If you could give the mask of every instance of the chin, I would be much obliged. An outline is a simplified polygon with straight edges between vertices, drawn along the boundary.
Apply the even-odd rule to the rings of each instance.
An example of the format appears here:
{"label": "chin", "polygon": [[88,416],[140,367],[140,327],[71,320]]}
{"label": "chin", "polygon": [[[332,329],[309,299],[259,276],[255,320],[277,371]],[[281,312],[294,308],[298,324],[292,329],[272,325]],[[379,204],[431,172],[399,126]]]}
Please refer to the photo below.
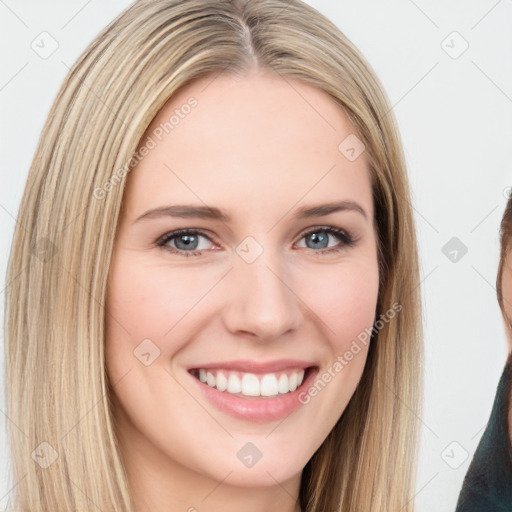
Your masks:
{"label": "chin", "polygon": [[[235,468],[231,467],[226,473],[221,475],[217,474],[213,476],[220,481],[226,479],[227,484],[238,487],[249,488],[258,488],[275,486],[276,482],[283,483],[291,479],[297,474],[302,472],[303,467],[291,467],[288,463],[286,466],[270,464],[264,465],[261,459],[256,465],[251,468],[246,468],[241,465]],[[232,472],[227,478],[225,477],[231,470]]]}

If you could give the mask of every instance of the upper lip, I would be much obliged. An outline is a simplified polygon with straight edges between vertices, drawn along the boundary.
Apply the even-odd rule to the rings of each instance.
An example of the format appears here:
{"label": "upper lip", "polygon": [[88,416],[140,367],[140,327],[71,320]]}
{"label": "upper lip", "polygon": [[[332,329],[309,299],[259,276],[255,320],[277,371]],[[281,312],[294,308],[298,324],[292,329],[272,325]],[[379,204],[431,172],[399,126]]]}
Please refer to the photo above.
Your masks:
{"label": "upper lip", "polygon": [[262,373],[271,373],[286,370],[286,369],[305,368],[315,366],[315,362],[293,359],[281,359],[266,362],[262,362],[249,360],[239,360],[219,362],[207,363],[199,365],[189,368],[189,371],[201,369],[223,369],[243,372]]}

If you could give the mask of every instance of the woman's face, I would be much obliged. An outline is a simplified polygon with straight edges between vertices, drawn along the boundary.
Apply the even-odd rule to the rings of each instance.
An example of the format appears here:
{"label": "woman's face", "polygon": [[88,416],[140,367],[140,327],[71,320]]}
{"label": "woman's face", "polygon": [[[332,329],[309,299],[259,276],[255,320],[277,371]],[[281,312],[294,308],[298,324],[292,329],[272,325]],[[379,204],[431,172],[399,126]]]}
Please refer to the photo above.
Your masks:
{"label": "woman's face", "polygon": [[[114,393],[115,415],[125,455],[137,471],[179,471],[244,487],[270,486],[298,475],[339,419],[356,388],[364,369],[368,346],[354,341],[374,324],[379,279],[371,184],[366,156],[346,115],[325,92],[298,82],[254,72],[242,78],[219,76],[194,82],[174,96],[157,115],[142,141],[150,149],[138,165],[129,173],[108,282],[106,355],[108,372]],[[329,210],[323,205],[346,202],[343,208]],[[295,384],[305,371],[304,382],[293,392]],[[317,392],[307,393],[316,382]],[[195,230],[184,235],[176,230]],[[340,236],[328,229],[341,230]]]}

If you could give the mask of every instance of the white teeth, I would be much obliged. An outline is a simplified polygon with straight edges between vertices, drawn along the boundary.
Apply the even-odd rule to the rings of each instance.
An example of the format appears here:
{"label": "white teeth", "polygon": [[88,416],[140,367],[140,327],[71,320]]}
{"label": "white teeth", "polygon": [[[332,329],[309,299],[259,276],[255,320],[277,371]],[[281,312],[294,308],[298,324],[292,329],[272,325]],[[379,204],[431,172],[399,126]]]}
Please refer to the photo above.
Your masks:
{"label": "white teeth", "polygon": [[260,390],[261,396],[272,396],[278,394],[278,383],[275,374],[266,374],[262,379],[260,385]]}
{"label": "white teeth", "polygon": [[209,386],[214,387],[216,384],[216,379],[214,375],[210,372],[207,372],[206,375],[206,382]]}
{"label": "white teeth", "polygon": [[248,373],[243,375],[242,382],[242,394],[249,396],[260,396],[260,386],[259,381],[256,375]]}
{"label": "white teeth", "polygon": [[297,388],[298,384],[298,382],[297,373],[294,373],[290,376],[289,381],[289,387],[291,391],[293,391]]}
{"label": "white teeth", "polygon": [[207,385],[232,394],[240,394],[253,397],[262,396],[274,396],[294,391],[302,384],[304,376],[304,369],[297,370],[290,373],[271,373],[261,376],[251,373],[233,372],[226,370],[211,370],[199,369],[199,380]]}
{"label": "white teeth", "polygon": [[288,378],[286,374],[282,374],[279,379],[278,384],[278,389],[279,393],[285,393],[289,391],[288,380]]}
{"label": "white teeth", "polygon": [[241,382],[239,378],[235,375],[231,374],[228,379],[228,383],[227,392],[234,394],[239,393],[242,391]]}
{"label": "white teeth", "polygon": [[217,372],[216,381],[216,386],[219,391],[224,391],[227,389],[228,385],[228,381],[223,372]]}

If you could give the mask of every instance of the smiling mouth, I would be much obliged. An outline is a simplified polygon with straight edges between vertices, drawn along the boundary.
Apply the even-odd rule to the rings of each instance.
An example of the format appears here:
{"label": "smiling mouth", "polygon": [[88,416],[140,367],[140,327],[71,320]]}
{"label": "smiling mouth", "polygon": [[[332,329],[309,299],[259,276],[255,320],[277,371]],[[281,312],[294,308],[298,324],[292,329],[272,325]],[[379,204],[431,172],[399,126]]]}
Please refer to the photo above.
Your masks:
{"label": "smiling mouth", "polygon": [[312,366],[305,368],[292,368],[275,372],[271,372],[263,374],[259,373],[243,372],[224,369],[204,369],[198,368],[190,369],[189,372],[204,384],[221,392],[228,393],[232,395],[249,399],[275,398],[293,392],[298,389],[307,378],[317,367]]}

